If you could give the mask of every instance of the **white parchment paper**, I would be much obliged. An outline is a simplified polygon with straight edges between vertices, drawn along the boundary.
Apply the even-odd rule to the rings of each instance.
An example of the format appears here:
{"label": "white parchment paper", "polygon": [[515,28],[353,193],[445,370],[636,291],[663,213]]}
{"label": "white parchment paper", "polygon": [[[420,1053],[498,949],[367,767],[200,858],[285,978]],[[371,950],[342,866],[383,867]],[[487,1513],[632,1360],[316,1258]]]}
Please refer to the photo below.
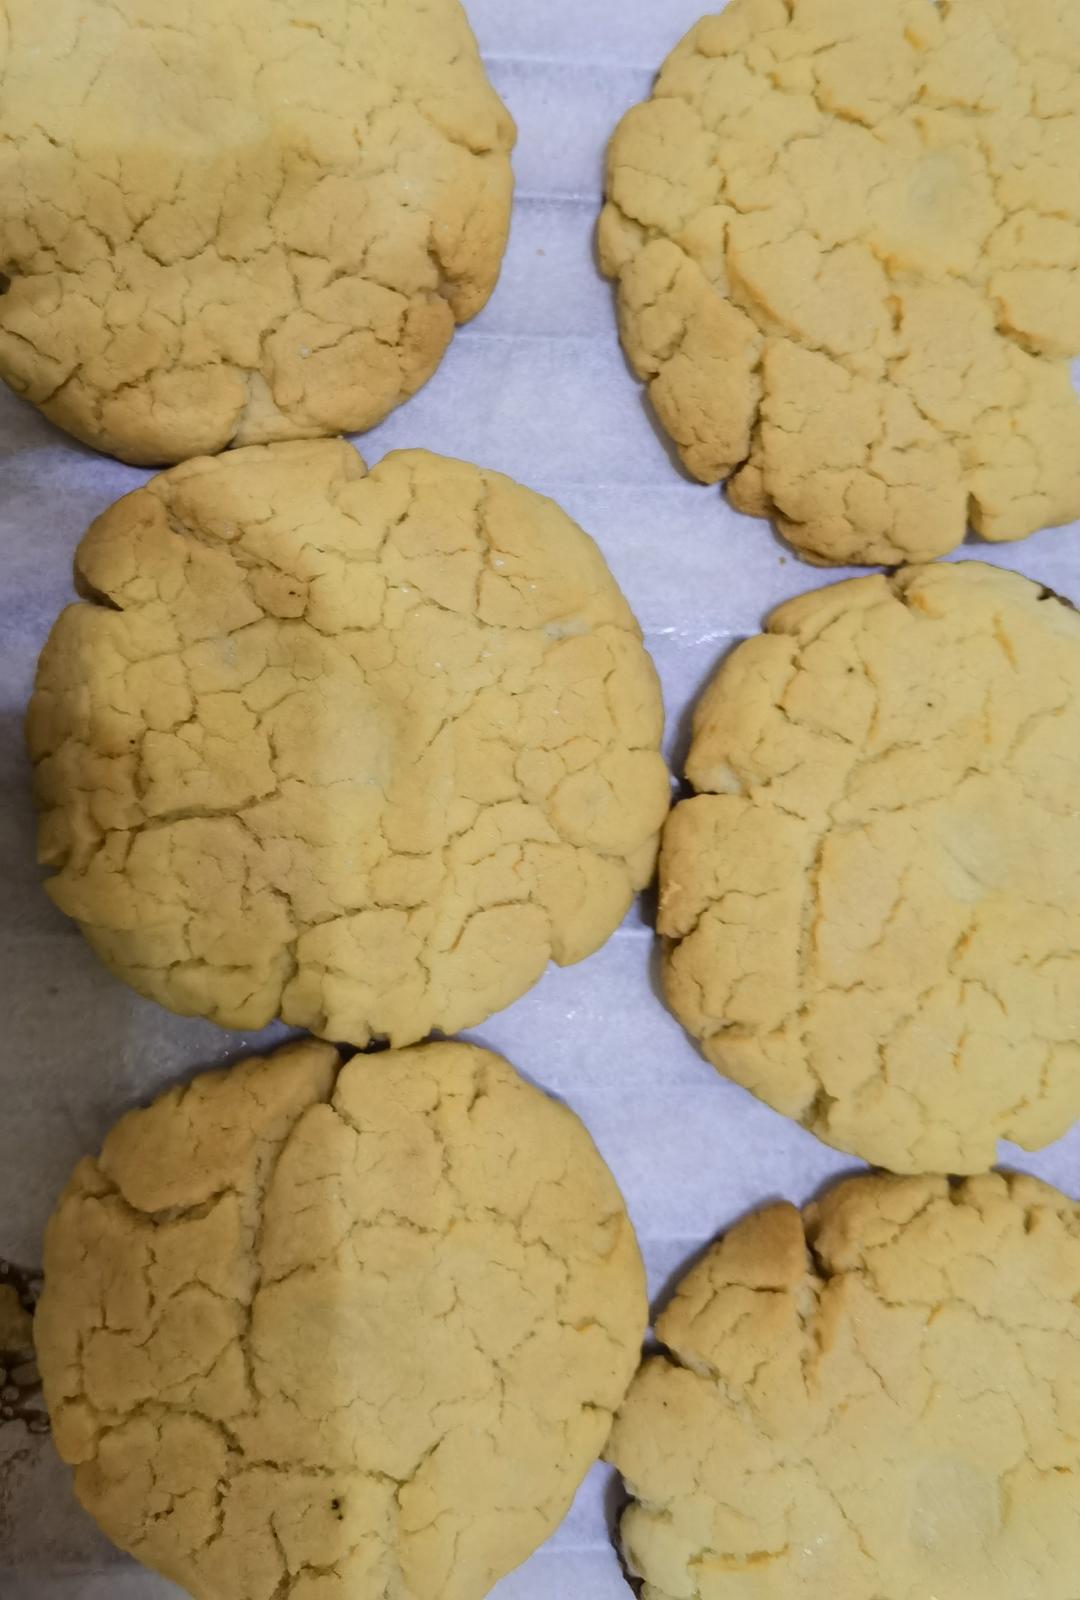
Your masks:
{"label": "white parchment paper", "polygon": [[[781,599],[842,575],[801,565],[761,523],[735,515],[718,491],[693,484],[675,467],[617,347],[611,292],[595,270],[593,243],[605,142],[621,112],[646,94],[661,58],[704,8],[703,0],[466,0],[493,79],[519,123],[513,232],[501,282],[486,312],[458,336],[439,372],[423,392],[358,444],[370,464],[394,447],[422,446],[501,470],[557,499],[598,541],[640,620],[664,684],[670,757],[676,768],[685,749],[688,706],[724,651]],[[274,1036],[243,1037],[166,1013],[111,978],[40,890],[21,723],[37,654],[58,611],[69,599],[72,551],[91,517],[148,476],[82,449],[5,392],[0,395],[0,860],[0,999],[0,1256],[32,1268],[39,1262],[42,1226],[66,1174],[123,1110],[198,1067],[223,1062]],[[831,1176],[855,1165],[715,1075],[663,1008],[646,902],[595,957],[567,971],[552,969],[533,992],[473,1034],[572,1105],[586,1122],[627,1196],[657,1298],[698,1248],[742,1211],[779,1196],[801,1203]],[[4,1600],[163,1600],[180,1592],[115,1553],[79,1509],[49,1441],[0,1424],[0,1597]],[[497,1600],[628,1600],[608,1529],[617,1491],[606,1468],[596,1467],[550,1543],[496,1589]],[[1080,526],[1009,545],[962,550],[1029,574],[1080,601]],[[1007,1148],[1002,1157],[1080,1195],[1080,1129],[1035,1158]]]}

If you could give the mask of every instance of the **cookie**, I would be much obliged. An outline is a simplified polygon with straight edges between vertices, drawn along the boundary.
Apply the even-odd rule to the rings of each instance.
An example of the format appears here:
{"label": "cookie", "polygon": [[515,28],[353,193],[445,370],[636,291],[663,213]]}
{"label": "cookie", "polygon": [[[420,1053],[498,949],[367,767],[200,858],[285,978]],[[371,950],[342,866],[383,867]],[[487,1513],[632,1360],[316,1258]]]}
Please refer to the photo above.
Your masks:
{"label": "cookie", "polygon": [[618,1189],[580,1122],[487,1051],[452,1043],[356,1058],[342,1069],[333,1048],[308,1041],[197,1079],[120,1120],[97,1158],[78,1165],[46,1232],[44,1291],[35,1320],[38,1352],[55,1439],[83,1504],[113,1541],[202,1600],[477,1600],[552,1531],[602,1445],[637,1363],[647,1315],[642,1265]]}
{"label": "cookie", "polygon": [[986,1175],[952,1188],[944,1178],[857,1177],[802,1213],[779,1204],[739,1222],[686,1277],[656,1327],[666,1351],[644,1364],[616,1420],[608,1451],[635,1500],[622,1518],[622,1540],[630,1568],[644,1577],[643,1600],[930,1600],[1072,1600],[1080,1554],[1080,1218],[1076,1204],[1031,1178]]}
{"label": "cookie", "polygon": [[496,281],[508,229],[514,125],[485,76],[469,24],[457,0],[302,0],[224,0],[193,6],[162,0],[9,0],[6,44],[0,39],[0,268],[10,282],[0,302],[0,377],[77,438],[130,462],[156,465],[239,445],[368,429],[431,377],[458,325],[482,309]]}
{"label": "cookie", "polygon": [[676,806],[661,852],[659,930],[666,938],[665,987],[671,1006],[716,1067],[829,1143],[894,1171],[976,1172],[993,1164],[999,1137],[1034,1149],[1061,1135],[1080,1112],[1080,618],[1049,592],[1012,573],[965,561],[852,580],[792,599],[771,614],[765,633],[738,646],[721,666],[696,708],[686,773],[697,794]]}
{"label": "cookie", "polygon": [[47,888],[114,971],[166,1007],[253,1030],[274,1017],[361,1046],[376,1034],[399,1044],[473,1025],[525,992],[549,962],[574,963],[603,944],[651,875],[670,782],[658,749],[663,717],[657,679],[634,620],[593,542],[549,500],[473,466],[413,451],[390,454],[367,476],[361,458],[341,440],[253,447],[178,466],[112,506],[90,529],[77,553],[78,583],[90,601],[62,612],[42,655],[28,720],[44,861],[57,869]]}
{"label": "cookie", "polygon": [[611,141],[599,240],[602,269],[618,283],[619,326],[626,353],[689,472],[707,484],[727,478],[730,500],[741,511],[771,518],[800,553],[819,563],[893,563],[937,557],[963,541],[968,521],[988,540],[1012,539],[1080,516],[1080,402],[1070,383],[1069,363],[1080,347],[1080,11],[1061,0],[735,0],[699,22],[668,57],[649,100],[628,112]]}

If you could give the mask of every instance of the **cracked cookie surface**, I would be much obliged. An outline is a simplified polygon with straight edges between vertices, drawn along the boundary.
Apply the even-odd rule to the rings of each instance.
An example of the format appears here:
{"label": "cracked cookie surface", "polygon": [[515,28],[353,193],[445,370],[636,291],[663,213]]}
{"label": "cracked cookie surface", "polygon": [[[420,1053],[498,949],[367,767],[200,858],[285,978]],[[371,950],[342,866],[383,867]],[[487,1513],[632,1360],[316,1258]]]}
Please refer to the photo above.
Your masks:
{"label": "cracked cookie surface", "polygon": [[130,462],[155,465],[242,444],[368,429],[434,372],[456,327],[482,308],[497,278],[509,224],[513,122],[487,81],[468,22],[456,0],[217,0],[214,5],[168,0],[10,0],[0,24],[0,271],[11,283],[0,299],[0,377],[76,437]]}
{"label": "cracked cookie surface", "polygon": [[638,1360],[647,1314],[641,1258],[616,1185],[580,1121],[489,1052],[453,1042],[358,1058],[339,1070],[333,1047],[306,1041],[197,1079],[122,1119],[95,1158],[79,1164],[46,1231],[45,1286],[34,1329],[57,1449],[74,1468],[78,1497],[114,1542],[206,1600],[476,1600],[552,1531],[603,1443]]}
{"label": "cracked cookie surface", "polygon": [[1071,385],[1069,362],[1080,350],[1080,12],[1065,0],[733,0],[720,15],[703,18],[668,57],[649,100],[629,111],[612,139],[599,241],[602,269],[618,282],[619,325],[626,353],[688,470],[706,483],[724,479],[737,509],[768,517],[801,553],[814,561],[884,563],[931,559],[962,542],[969,521],[987,539],[1010,539],[1080,516],[1080,402]]}
{"label": "cracked cookie surface", "polygon": [[1073,1201],[1031,1178],[993,1174],[951,1188],[943,1178],[860,1177],[841,1185],[803,1213],[779,1204],[739,1222],[685,1278],[656,1327],[667,1352],[645,1363],[617,1417],[608,1451],[635,1500],[622,1519],[622,1539],[631,1568],[645,1577],[643,1600],[929,1600],[1072,1600],[1080,1551],[1080,1217]]}
{"label": "cracked cookie surface", "polygon": [[390,454],[371,472],[342,440],[257,446],[183,464],[120,501],[94,523],[77,552],[78,584],[93,599],[62,612],[43,651],[28,719],[43,860],[58,869],[46,887],[114,971],[166,1007],[251,1030],[275,1017],[360,1046],[375,1034],[400,1044],[473,1025],[521,995],[553,960],[574,963],[604,943],[652,872],[670,781],[658,749],[663,717],[657,678],[635,622],[595,544],[550,501],[497,474],[414,450]]}
{"label": "cracked cookie surface", "polygon": [[1080,614],[1027,579],[982,564],[963,562],[852,580],[800,596],[773,612],[765,633],[736,647],[698,701],[686,772],[697,795],[680,803],[669,818],[661,851],[659,930],[667,939],[664,980],[669,1002],[714,1066],[831,1144],[895,1171],[975,1172],[993,1165],[999,1137],[1034,1149],[1063,1134],[1080,1113],[1080,823],[1075,801],[1080,778]]}
{"label": "cracked cookie surface", "polygon": [[77,548],[78,583],[91,602],[68,606],[45,644],[27,722],[40,821],[40,857],[58,870],[46,887],[116,974],[170,1009],[251,1030],[275,1017],[360,1046],[376,1034],[397,1045],[471,1026],[526,992],[548,964],[577,962],[604,943],[651,875],[669,794],[658,680],[631,613],[594,543],[556,505],[497,474],[419,451],[396,451],[369,474],[349,444],[323,441],[257,446],[173,468],[106,511]]}

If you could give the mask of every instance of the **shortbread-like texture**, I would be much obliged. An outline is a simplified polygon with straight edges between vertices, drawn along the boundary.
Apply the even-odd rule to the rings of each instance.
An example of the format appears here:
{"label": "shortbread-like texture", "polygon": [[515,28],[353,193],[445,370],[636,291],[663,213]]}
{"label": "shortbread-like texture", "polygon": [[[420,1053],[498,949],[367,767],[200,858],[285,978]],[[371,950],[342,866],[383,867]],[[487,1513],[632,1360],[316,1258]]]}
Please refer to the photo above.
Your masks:
{"label": "shortbread-like texture", "polygon": [[1080,614],[1029,581],[986,565],[961,562],[854,580],[801,596],[772,613],[766,633],[736,647],[697,704],[687,774],[698,795],[675,808],[661,854],[660,932],[668,937],[664,981],[671,1005],[715,1066],[833,1145],[898,1172],[976,1172],[993,1165],[999,1137],[1036,1148],[1064,1133],[1080,1109]]}
{"label": "shortbread-like texture", "polygon": [[340,1071],[334,1049],[310,1041],[196,1080],[121,1120],[96,1159],[79,1164],[48,1228],[36,1340],[54,1436],[84,1505],[114,1541],[203,1600],[477,1600],[551,1532],[600,1449],[638,1361],[647,1314],[641,1258],[616,1185],[576,1116],[521,1080],[501,1058],[461,1044],[440,1044],[354,1060]]}
{"label": "shortbread-like texture", "polygon": [[633,618],[593,542],[551,502],[496,474],[421,452],[396,452],[367,476],[361,458],[341,440],[259,446],[179,466],[116,504],[93,525],[77,552],[79,585],[92,600],[63,612],[43,652],[27,723],[41,820],[40,858],[58,869],[47,888],[115,972],[161,1004],[241,1029],[257,1028],[276,1015],[328,1037],[363,1045],[374,1034],[400,1044],[471,1025],[520,996],[553,958],[564,965],[590,954],[609,936],[651,874],[670,784],[658,747],[663,718],[658,683]]}
{"label": "shortbread-like texture", "polygon": [[509,222],[513,123],[488,83],[459,0],[36,0],[9,0],[0,19],[0,270],[11,283],[0,301],[0,377],[75,436],[132,463],[161,464],[242,444],[368,429],[432,375],[457,324],[482,308],[497,278]]}
{"label": "shortbread-like texture", "polygon": [[636,1501],[622,1519],[622,1539],[631,1568],[645,1577],[645,1600],[1074,1600],[1080,1556],[1080,1219],[1075,1203],[1030,1178],[987,1175],[951,1189],[944,1178],[859,1178],[841,1185],[803,1214],[779,1204],[738,1224],[686,1278],[656,1327],[667,1352],[643,1366],[616,1421],[609,1450]]}
{"label": "shortbread-like texture", "polygon": [[1069,0],[731,0],[722,14],[703,19],[668,57],[649,101],[628,112],[611,142],[599,247],[603,269],[618,282],[619,322],[626,352],[689,471],[707,483],[726,478],[737,508],[772,518],[796,548],[815,561],[885,563],[933,558],[961,542],[969,520],[987,539],[1010,539],[1080,515],[1080,403],[1070,384],[1069,359],[1080,351],[1080,8]]}

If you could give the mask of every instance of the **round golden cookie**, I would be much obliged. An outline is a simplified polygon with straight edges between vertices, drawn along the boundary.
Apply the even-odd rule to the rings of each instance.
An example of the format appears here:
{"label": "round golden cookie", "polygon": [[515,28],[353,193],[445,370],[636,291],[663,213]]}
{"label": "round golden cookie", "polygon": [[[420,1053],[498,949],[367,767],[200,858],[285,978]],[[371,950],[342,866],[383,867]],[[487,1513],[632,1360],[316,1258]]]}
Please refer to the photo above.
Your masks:
{"label": "round golden cookie", "polygon": [[670,782],[658,750],[663,714],[656,675],[633,617],[593,542],[551,502],[492,472],[417,451],[394,452],[371,472],[342,440],[254,447],[181,465],[118,502],[92,525],[75,558],[85,602],[62,612],[42,653],[28,719],[43,860],[57,869],[47,888],[113,970],[161,1004],[238,1028],[255,1029],[273,1017],[360,1045],[376,1034],[399,1044],[475,1024],[531,987],[550,960],[572,964],[605,942],[652,873]]}
{"label": "round golden cookie", "polygon": [[333,1048],[308,1041],[178,1087],[116,1125],[98,1157],[79,1164],[48,1227],[36,1340],[54,1436],[83,1504],[115,1543],[205,1600],[476,1600],[551,1533],[601,1448],[639,1357],[647,1313],[641,1258],[616,1185],[579,1120],[487,1051],[452,1043],[360,1058],[341,1068]]}
{"label": "round golden cookie", "polygon": [[1080,402],[1070,383],[1069,360],[1080,352],[1080,9],[1062,0],[732,0],[719,15],[703,18],[670,54],[649,100],[628,112],[611,141],[599,246],[603,270],[617,281],[620,330],[626,351],[688,470],[706,483],[726,478],[735,507],[773,520],[798,551],[815,561],[885,563],[933,558],[961,543],[969,520],[988,539],[1009,539],[1080,516]]}
{"label": "round golden cookie", "polygon": [[0,268],[11,282],[0,302],[0,377],[76,437],[132,463],[158,464],[241,444],[367,429],[415,391],[435,371],[454,330],[483,307],[496,281],[508,229],[514,124],[487,81],[468,22],[458,0],[196,0],[9,0],[0,34]]}
{"label": "round golden cookie", "polygon": [[608,1451],[635,1501],[624,1514],[620,1533],[630,1568],[644,1577],[644,1600],[1073,1600],[1080,1552],[1080,1218],[1076,1203],[1031,1178],[992,1174],[952,1187],[942,1178],[863,1177],[842,1184],[803,1212],[777,1204],[738,1223],[685,1278],[656,1327],[666,1351],[643,1365],[616,1420]]}
{"label": "round golden cookie", "polygon": [[764,634],[739,645],[723,663],[696,708],[687,774],[698,795],[679,804],[669,820],[661,854],[659,931],[666,936],[665,988],[672,1007],[715,1066],[829,1143],[895,1171],[975,1172],[993,1165],[999,1137],[1034,1149],[1063,1134],[1080,1110],[1080,614],[1035,584],[996,568],[966,561],[853,580],[800,596],[774,611]]}

